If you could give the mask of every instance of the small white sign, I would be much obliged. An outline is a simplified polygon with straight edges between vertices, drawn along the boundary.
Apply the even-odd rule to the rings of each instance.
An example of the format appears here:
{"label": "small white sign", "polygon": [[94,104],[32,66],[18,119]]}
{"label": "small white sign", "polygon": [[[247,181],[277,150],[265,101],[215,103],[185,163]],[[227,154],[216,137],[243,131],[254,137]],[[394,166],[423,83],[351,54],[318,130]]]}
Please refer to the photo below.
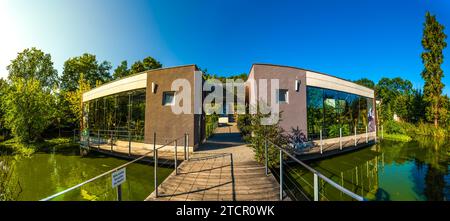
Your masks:
{"label": "small white sign", "polygon": [[123,168],[119,170],[112,173],[112,187],[114,188],[123,183],[126,181],[126,168]]}

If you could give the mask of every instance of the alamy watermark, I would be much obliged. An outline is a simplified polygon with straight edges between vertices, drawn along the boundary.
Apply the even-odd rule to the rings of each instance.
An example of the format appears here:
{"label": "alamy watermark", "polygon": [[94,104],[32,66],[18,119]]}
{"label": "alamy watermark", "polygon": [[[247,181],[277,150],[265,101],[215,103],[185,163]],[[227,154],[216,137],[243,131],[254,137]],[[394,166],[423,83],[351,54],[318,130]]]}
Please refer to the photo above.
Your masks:
{"label": "alamy watermark", "polygon": [[175,92],[174,103],[171,107],[173,113],[178,114],[203,114],[201,113],[225,115],[234,114],[257,114],[258,112],[264,115],[270,115],[266,117],[261,118],[261,125],[273,125],[279,122],[279,79],[259,79],[258,81],[251,79],[245,82],[241,79],[227,79],[225,83],[217,79],[209,79],[204,81],[201,90],[192,87],[191,83],[186,79],[177,79],[172,82],[171,90]]}

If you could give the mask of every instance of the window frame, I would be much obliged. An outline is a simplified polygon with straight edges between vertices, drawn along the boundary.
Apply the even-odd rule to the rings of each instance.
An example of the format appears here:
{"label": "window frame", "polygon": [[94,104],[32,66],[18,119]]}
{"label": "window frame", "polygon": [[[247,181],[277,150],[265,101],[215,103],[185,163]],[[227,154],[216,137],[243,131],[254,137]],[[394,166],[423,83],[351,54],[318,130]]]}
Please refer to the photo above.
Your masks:
{"label": "window frame", "polygon": [[[162,94],[162,105],[165,106],[173,106],[175,105],[176,91],[164,91]],[[166,101],[166,96],[170,94],[172,94],[173,99],[171,99],[173,100],[169,103],[164,102]]]}
{"label": "window frame", "polygon": [[[276,102],[279,104],[289,104],[289,90],[287,89],[277,89],[276,93],[277,91]],[[284,101],[280,101],[280,93],[281,91],[285,91],[286,92],[284,97],[285,99]]]}

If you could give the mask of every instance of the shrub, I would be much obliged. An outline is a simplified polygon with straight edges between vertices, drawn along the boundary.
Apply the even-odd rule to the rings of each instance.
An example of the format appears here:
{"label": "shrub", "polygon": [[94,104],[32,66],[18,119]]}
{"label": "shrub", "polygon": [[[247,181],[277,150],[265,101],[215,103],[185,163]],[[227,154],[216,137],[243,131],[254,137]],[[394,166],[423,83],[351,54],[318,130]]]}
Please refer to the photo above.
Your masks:
{"label": "shrub", "polygon": [[[287,139],[284,135],[284,131],[279,125],[279,120],[277,124],[268,125],[264,125],[261,123],[263,118],[269,118],[271,114],[263,114],[259,112],[256,114],[248,115],[250,122],[245,128],[249,134],[248,137],[248,141],[250,142],[250,146],[254,149],[256,161],[262,163],[265,161],[265,144],[266,140],[267,140],[281,147],[285,148],[287,143]],[[268,142],[268,160],[269,166],[277,167],[279,164],[279,148],[274,147]]]}
{"label": "shrub", "polygon": [[218,122],[218,115],[216,114],[212,114],[210,115],[206,115],[205,124],[205,128],[206,138],[207,138],[213,135],[216,128],[217,128]]}
{"label": "shrub", "polygon": [[250,142],[251,132],[251,115],[249,114],[241,114],[243,115],[238,115],[237,122],[237,126],[240,131],[242,136],[245,141]]}
{"label": "shrub", "polygon": [[415,133],[419,135],[429,136],[438,137],[445,137],[448,131],[443,128],[434,128],[436,127],[432,124],[420,122],[417,126],[415,130]]}
{"label": "shrub", "polygon": [[1,155],[0,158],[0,201],[12,201],[17,200],[17,199],[22,191],[22,189],[19,182],[16,177],[13,176],[14,166],[13,162],[4,158],[3,159]]}
{"label": "shrub", "polygon": [[404,127],[402,127],[401,123],[391,120],[389,121],[387,121],[384,125],[384,129],[387,134],[400,134],[405,135],[407,133]]}
{"label": "shrub", "polygon": [[385,134],[384,137],[384,139],[389,140],[405,142],[408,142],[412,140],[412,138],[410,136],[401,134]]}

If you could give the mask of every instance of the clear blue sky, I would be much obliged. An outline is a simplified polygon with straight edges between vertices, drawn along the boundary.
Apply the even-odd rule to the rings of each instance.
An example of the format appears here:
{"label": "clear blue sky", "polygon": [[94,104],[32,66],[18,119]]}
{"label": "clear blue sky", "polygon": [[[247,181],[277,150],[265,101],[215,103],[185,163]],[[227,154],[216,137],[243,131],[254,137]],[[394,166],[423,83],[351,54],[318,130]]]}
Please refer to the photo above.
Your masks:
{"label": "clear blue sky", "polygon": [[[63,63],[67,58],[87,52],[96,54],[100,60],[108,60],[115,66],[122,60],[128,60],[130,64],[149,55],[161,61],[165,67],[194,63],[212,73],[225,76],[249,71],[252,63],[271,63],[301,67],[331,74],[340,77],[354,80],[364,77],[377,81],[382,77],[394,77],[399,76],[411,80],[415,87],[423,87],[423,82],[420,76],[422,68],[420,53],[422,52],[421,41],[424,16],[427,10],[437,15],[438,20],[447,27],[446,32],[450,37],[450,2],[446,0],[380,0],[374,1],[364,0],[294,1],[206,0],[202,1],[192,0],[156,0],[150,1],[102,0],[92,1],[88,0],[68,1],[58,0],[34,1],[16,0],[12,1],[0,0],[0,27],[2,31],[0,47],[0,76],[6,77],[5,67],[18,51],[28,47],[35,46],[52,55],[56,67],[61,73]],[[444,73],[445,93],[450,94],[450,46],[444,52],[447,61],[443,64]]]}

